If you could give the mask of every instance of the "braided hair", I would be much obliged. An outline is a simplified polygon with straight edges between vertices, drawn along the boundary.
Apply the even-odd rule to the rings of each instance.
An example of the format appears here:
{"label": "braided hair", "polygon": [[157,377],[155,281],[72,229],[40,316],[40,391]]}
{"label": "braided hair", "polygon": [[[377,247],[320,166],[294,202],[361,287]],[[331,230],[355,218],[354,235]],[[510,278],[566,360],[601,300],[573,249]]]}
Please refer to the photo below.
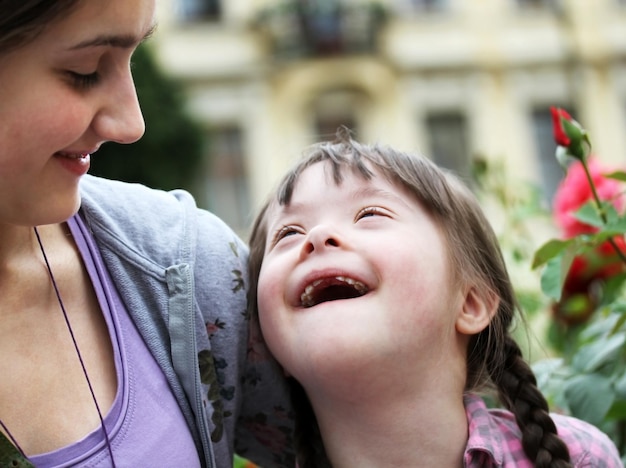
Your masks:
{"label": "braided hair", "polygon": [[[341,183],[343,172],[349,170],[361,177],[371,179],[374,174],[370,168],[374,168],[390,181],[408,189],[441,227],[451,254],[452,269],[462,283],[476,285],[478,290],[487,297],[495,293],[499,299],[498,310],[486,328],[471,339],[467,351],[466,391],[495,390],[501,403],[514,414],[522,435],[523,450],[537,468],[563,468],[571,466],[568,447],[558,435],[545,398],[538,389],[536,379],[528,363],[523,359],[521,350],[509,332],[518,307],[514,292],[496,236],[474,195],[464,183],[426,158],[400,152],[386,146],[361,144],[352,139],[347,129],[339,129],[336,141],[320,143],[311,147],[303,159],[282,179],[273,198],[268,201],[255,220],[251,234],[249,271],[251,284],[249,301],[252,313],[257,313],[256,289],[267,235],[266,214],[271,202],[288,206],[295,186],[301,173],[315,163],[324,162],[330,165],[335,183]],[[298,462],[301,468],[331,467],[325,452],[318,425],[304,388],[291,378],[292,398],[296,415],[296,430],[295,437]]]}

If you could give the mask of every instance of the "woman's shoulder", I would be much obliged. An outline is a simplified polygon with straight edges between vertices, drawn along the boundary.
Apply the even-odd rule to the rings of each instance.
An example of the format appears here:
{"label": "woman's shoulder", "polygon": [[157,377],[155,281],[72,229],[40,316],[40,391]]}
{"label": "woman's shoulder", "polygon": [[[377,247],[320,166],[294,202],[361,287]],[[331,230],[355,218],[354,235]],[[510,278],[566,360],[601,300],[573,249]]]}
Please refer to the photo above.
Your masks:
{"label": "woman's shoulder", "polygon": [[192,195],[183,190],[166,191],[150,188],[140,184],[117,181],[87,175],[81,181],[81,210],[94,234],[100,239],[112,243],[133,246],[150,257],[158,256],[159,252],[164,253],[168,251],[177,256],[194,251],[194,256],[208,250],[214,252],[218,245],[234,242],[240,243],[238,237],[221,219],[209,212],[198,208]]}
{"label": "woman's shoulder", "polygon": [[183,190],[167,191],[151,188],[138,183],[131,183],[87,175],[82,178],[80,186],[83,204],[87,204],[92,210],[106,211],[118,214],[141,212],[147,208],[149,212],[158,208],[166,213],[172,210],[176,211],[181,209],[181,204],[195,207],[195,201],[189,193]]}

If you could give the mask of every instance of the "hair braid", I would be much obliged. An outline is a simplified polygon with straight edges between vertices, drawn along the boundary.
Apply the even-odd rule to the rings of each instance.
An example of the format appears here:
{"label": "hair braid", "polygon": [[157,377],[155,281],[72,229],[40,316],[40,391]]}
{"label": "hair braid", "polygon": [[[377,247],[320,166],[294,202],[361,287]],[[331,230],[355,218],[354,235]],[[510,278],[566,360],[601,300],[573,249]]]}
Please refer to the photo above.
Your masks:
{"label": "hair braid", "polygon": [[544,397],[537,387],[536,379],[529,365],[524,361],[520,348],[510,335],[506,335],[504,345],[504,355],[501,369],[492,368],[492,377],[498,388],[500,399],[514,414],[518,425],[522,432],[522,445],[525,452],[538,468],[564,468],[571,467],[569,452],[568,448],[559,436],[554,422],[550,416],[548,404]]}

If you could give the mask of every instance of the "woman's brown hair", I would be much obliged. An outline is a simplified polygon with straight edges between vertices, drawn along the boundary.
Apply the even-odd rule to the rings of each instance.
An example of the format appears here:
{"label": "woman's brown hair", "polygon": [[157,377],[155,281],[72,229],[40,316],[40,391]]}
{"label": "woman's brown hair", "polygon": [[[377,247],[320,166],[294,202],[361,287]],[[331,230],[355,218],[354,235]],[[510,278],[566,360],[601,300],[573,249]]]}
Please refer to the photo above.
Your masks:
{"label": "woman's brown hair", "polygon": [[50,24],[71,12],[82,0],[0,0],[0,41],[0,55],[25,45],[36,37]]}

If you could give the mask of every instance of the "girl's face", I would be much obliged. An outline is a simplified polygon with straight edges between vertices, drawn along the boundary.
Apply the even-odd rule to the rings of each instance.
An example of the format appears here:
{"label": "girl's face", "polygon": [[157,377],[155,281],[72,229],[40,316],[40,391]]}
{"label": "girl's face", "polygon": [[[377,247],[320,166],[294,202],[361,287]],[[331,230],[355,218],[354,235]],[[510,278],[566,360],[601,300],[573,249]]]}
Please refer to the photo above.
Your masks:
{"label": "girl's face", "polygon": [[270,349],[284,368],[309,390],[328,382],[338,385],[343,381],[354,383],[348,376],[361,373],[369,378],[374,372],[381,377],[402,367],[408,379],[423,378],[430,371],[459,372],[460,378],[464,379],[464,341],[460,342],[457,330],[458,318],[465,305],[465,292],[453,279],[445,240],[437,225],[410,193],[390,182],[378,173],[368,181],[345,169],[345,179],[339,187],[333,181],[327,163],[316,163],[304,171],[297,182],[289,206],[272,206],[267,214],[268,236],[258,284],[258,308],[263,333]]}
{"label": "girl's face", "polygon": [[33,41],[0,57],[0,224],[32,225],[60,222],[72,215],[79,206],[78,181],[89,168],[89,154],[95,152],[106,140],[129,144],[140,138],[145,130],[130,70],[130,57],[137,46],[152,29],[154,24],[154,0],[108,0],[82,2],[71,14],[52,24]]}

